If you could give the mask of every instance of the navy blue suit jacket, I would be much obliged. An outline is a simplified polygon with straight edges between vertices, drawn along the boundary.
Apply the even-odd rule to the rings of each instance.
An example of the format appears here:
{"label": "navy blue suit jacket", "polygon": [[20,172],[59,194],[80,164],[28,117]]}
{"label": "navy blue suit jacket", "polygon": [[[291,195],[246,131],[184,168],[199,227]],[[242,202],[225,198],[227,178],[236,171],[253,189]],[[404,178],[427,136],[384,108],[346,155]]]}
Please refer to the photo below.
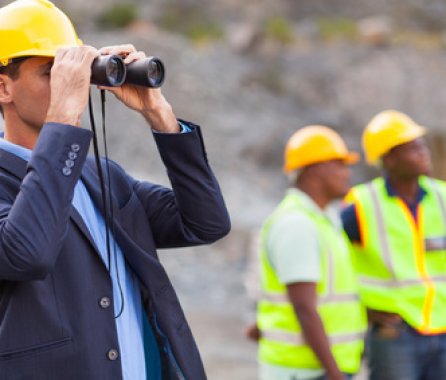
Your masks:
{"label": "navy blue suit jacket", "polygon": [[[119,349],[112,304],[109,308],[101,300],[104,296],[113,300],[111,280],[85,224],[71,204],[75,183],[82,178],[96,206],[102,210],[99,182],[94,159],[87,156],[91,135],[90,131],[66,125],[46,124],[43,128],[28,164],[13,154],[0,150],[0,380],[117,380],[122,378],[120,358],[109,355],[110,350]],[[173,288],[157,256],[156,248],[188,246],[213,242],[228,233],[230,226],[228,214],[217,182],[208,165],[199,127],[195,126],[193,132],[173,135],[155,134],[155,139],[172,185],[172,190],[153,184],[134,180],[115,163],[111,163],[111,184],[114,213],[114,233],[129,265],[140,281],[144,306],[160,347],[164,379],[202,380],[206,378],[198,350]],[[66,158],[74,146],[77,153],[74,167],[70,171],[64,170]]]}

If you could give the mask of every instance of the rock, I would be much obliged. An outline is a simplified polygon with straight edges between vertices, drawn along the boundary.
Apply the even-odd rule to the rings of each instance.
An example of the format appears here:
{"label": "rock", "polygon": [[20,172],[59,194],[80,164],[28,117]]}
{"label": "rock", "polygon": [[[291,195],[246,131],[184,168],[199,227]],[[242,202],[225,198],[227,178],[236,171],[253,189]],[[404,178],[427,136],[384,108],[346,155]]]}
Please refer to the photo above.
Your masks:
{"label": "rock", "polygon": [[230,24],[226,29],[227,41],[230,48],[235,52],[240,53],[244,53],[252,51],[258,43],[261,37],[261,33],[256,25],[249,23],[243,23],[239,24]]}
{"label": "rock", "polygon": [[393,31],[393,27],[391,19],[385,16],[378,16],[362,19],[358,24],[358,28],[361,40],[365,43],[370,45],[379,46],[387,45],[390,43]]}
{"label": "rock", "polygon": [[157,30],[157,28],[153,23],[141,20],[137,20],[133,22],[126,28],[130,33],[145,36],[155,33]]}
{"label": "rock", "polygon": [[310,40],[314,40],[320,37],[320,29],[316,22],[314,20],[310,19],[306,19],[304,20],[299,22],[295,25],[294,29],[294,33],[297,37],[299,39]]}

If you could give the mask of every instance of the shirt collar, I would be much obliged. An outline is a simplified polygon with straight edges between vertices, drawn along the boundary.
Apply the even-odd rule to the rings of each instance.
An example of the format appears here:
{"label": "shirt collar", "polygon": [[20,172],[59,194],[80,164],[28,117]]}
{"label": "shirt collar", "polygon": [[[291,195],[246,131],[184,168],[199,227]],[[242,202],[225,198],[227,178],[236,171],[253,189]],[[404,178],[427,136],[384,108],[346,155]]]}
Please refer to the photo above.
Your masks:
{"label": "shirt collar", "polygon": [[323,209],[320,208],[309,195],[302,191],[298,189],[293,187],[294,188],[288,188],[287,193],[289,195],[291,194],[299,197],[301,201],[303,206],[314,213],[326,218],[334,225],[337,227],[341,226],[340,215],[340,202],[334,201],[330,203]]}
{"label": "shirt collar", "polygon": [[0,149],[2,149],[19,157],[26,161],[29,161],[31,157],[32,152],[33,151],[24,147],[10,142],[4,139],[4,133],[0,133]]}
{"label": "shirt collar", "polygon": [[[389,180],[389,177],[385,177],[385,185],[387,193],[390,197],[398,197],[398,195]],[[415,200],[416,204],[420,203],[425,196],[427,195],[427,191],[421,186],[419,182],[418,183],[418,188],[419,188],[416,201]]]}

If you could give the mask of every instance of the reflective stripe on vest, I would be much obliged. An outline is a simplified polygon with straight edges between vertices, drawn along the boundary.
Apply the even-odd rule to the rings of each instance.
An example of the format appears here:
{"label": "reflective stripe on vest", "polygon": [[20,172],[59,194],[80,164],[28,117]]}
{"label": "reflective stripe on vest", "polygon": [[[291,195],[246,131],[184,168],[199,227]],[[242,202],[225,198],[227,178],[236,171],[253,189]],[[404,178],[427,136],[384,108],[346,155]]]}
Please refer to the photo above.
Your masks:
{"label": "reflective stripe on vest", "polygon": [[372,183],[368,183],[367,187],[371,194],[371,198],[375,209],[376,215],[376,220],[378,228],[378,233],[380,237],[380,246],[382,251],[383,259],[385,263],[388,270],[393,278],[395,277],[394,268],[390,251],[387,234],[385,227],[383,215],[381,207],[376,190]]}
{"label": "reflective stripe on vest", "polygon": [[[390,288],[403,288],[408,286],[419,285],[423,285],[424,283],[423,279],[417,279],[399,280],[395,279],[391,280],[383,280],[365,277],[363,276],[359,276],[359,280],[362,284],[366,284]],[[435,282],[446,282],[446,276],[436,276],[429,278]]]}
{"label": "reflective stripe on vest", "polygon": [[[446,188],[445,184],[427,177],[420,177],[420,184],[427,193],[417,209],[417,220],[415,220],[407,206],[399,197],[389,197],[383,178],[379,178],[367,184],[356,187],[352,193],[359,221],[361,234],[361,238],[365,237],[363,246],[356,247],[355,264],[359,277],[362,299],[369,308],[397,313],[411,325],[425,335],[446,332],[446,322],[442,315],[446,306],[445,296],[446,292],[446,255]],[[441,297],[437,296],[440,291]]]}
{"label": "reflective stripe on vest", "polygon": [[[352,302],[356,301],[359,302],[359,294],[355,292],[350,294],[337,294],[335,291],[335,287],[334,280],[335,282],[334,266],[333,253],[328,245],[327,250],[328,254],[326,255],[328,262],[327,266],[328,272],[327,281],[327,291],[319,296],[317,300],[318,305],[333,302]],[[262,298],[269,301],[273,303],[289,303],[289,299],[287,293],[262,292]]]}
{"label": "reflective stripe on vest", "polygon": [[[318,305],[320,305],[332,302],[352,302],[359,301],[359,297],[357,293],[351,294],[335,294],[324,296],[320,296],[317,301]],[[263,293],[262,298],[272,303],[278,303],[276,304],[285,303],[290,303],[288,296],[286,294],[278,293]]]}
{"label": "reflective stripe on vest", "polygon": [[[299,346],[307,345],[306,341],[302,334],[296,333],[288,333],[283,331],[277,330],[271,330],[269,331],[262,331],[262,337],[269,340],[287,343]],[[353,333],[349,334],[331,334],[328,338],[331,345],[346,343],[351,343],[359,341],[363,339],[364,335],[363,333]]]}

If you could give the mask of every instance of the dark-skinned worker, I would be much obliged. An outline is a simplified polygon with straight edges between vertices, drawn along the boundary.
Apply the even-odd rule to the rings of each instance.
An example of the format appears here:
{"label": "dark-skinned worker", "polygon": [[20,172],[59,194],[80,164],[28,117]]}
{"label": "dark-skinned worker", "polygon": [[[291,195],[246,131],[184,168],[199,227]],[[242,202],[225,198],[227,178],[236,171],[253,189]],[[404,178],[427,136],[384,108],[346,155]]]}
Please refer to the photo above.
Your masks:
{"label": "dark-skinned worker", "polygon": [[260,380],[279,380],[311,379],[340,380],[350,379],[359,369],[366,323],[365,311],[360,304],[356,281],[351,261],[350,245],[343,231],[338,208],[331,203],[345,196],[349,189],[350,169],[348,165],[358,161],[358,154],[348,151],[344,142],[336,132],[324,126],[307,126],[297,131],[289,140],[286,147],[284,169],[291,177],[291,185],[282,201],[264,224],[261,233],[261,282],[263,294],[258,303],[257,327],[260,333],[259,342]]}
{"label": "dark-skinned worker", "polygon": [[202,380],[206,377],[197,347],[173,288],[158,258],[156,249],[211,243],[229,232],[230,222],[218,184],[208,164],[199,127],[189,122],[179,122],[160,90],[127,85],[111,90],[123,104],[141,114],[147,123],[147,132],[152,131],[173,189],[133,179],[116,163],[110,162],[110,184],[114,219],[109,229],[113,258],[107,257],[106,232],[100,187],[94,157],[87,156],[92,133],[80,127],[80,117],[88,101],[92,61],[101,54],[118,54],[124,56],[126,64],[144,58],[145,54],[128,44],[98,49],[82,45],[66,15],[47,0],[18,0],[0,9],[0,103],[4,117],[4,136],[0,140],[0,379],[67,380],[149,380],[174,379]]}
{"label": "dark-skinned worker", "polygon": [[363,146],[367,160],[370,164],[382,167],[383,175],[367,183],[354,187],[346,199],[353,203],[345,209],[342,216],[345,229],[354,245],[353,261],[359,279],[361,299],[367,308],[371,327],[369,337],[369,379],[374,380],[433,380],[446,379],[446,207],[446,183],[429,177],[431,170],[430,154],[423,137],[427,131],[405,114],[391,109],[377,114],[366,127],[363,134]]}

